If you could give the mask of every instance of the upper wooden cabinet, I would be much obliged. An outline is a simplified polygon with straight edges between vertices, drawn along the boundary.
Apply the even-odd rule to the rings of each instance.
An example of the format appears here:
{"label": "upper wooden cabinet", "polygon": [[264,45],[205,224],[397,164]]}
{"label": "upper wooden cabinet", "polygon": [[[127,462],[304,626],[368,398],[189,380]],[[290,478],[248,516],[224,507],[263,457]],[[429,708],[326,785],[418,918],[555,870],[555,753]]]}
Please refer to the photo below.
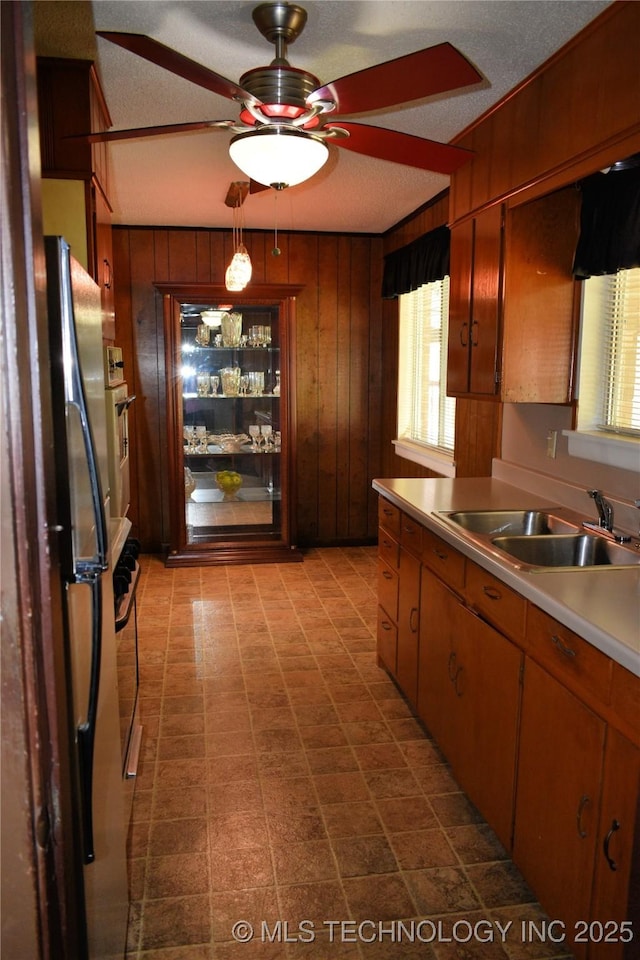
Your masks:
{"label": "upper wooden cabinet", "polygon": [[505,239],[502,355],[500,397],[507,402],[522,402],[563,404],[571,401],[577,321],[577,286],[572,275],[572,264],[579,231],[580,191],[573,185],[507,211]]}
{"label": "upper wooden cabinet", "polygon": [[450,259],[450,307],[447,394],[455,396],[474,396],[485,399],[496,396],[498,387],[497,371],[501,291],[503,224],[503,208],[498,205],[489,208],[473,218],[452,229]]}
{"label": "upper wooden cabinet", "polygon": [[107,144],[91,144],[76,135],[105,130],[111,126],[111,121],[93,63],[85,60],[40,57],[37,61],[39,122],[42,174],[42,200],[44,233],[64,236],[69,243],[74,256],[90,274],[100,287],[103,311],[103,336],[105,340],[114,340],[115,332],[113,285],[111,221],[112,212],[108,197],[109,181]]}
{"label": "upper wooden cabinet", "polygon": [[482,399],[493,398],[507,402],[570,403],[572,394],[576,332],[576,287],[571,271],[579,225],[580,193],[572,186],[505,211],[499,204],[451,229],[451,273],[448,394]]}

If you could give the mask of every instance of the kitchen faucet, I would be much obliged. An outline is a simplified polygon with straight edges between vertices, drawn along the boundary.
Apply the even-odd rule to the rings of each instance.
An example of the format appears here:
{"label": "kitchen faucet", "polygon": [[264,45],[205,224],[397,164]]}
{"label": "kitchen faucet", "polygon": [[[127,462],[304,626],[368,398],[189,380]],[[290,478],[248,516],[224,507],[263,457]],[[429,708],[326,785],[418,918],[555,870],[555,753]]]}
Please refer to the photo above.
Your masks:
{"label": "kitchen faucet", "polygon": [[586,490],[588,496],[593,499],[598,512],[599,519],[597,524],[586,520],[582,523],[585,528],[595,530],[619,543],[631,541],[631,537],[625,534],[615,531],[613,525],[613,506],[603,496],[600,490]]}

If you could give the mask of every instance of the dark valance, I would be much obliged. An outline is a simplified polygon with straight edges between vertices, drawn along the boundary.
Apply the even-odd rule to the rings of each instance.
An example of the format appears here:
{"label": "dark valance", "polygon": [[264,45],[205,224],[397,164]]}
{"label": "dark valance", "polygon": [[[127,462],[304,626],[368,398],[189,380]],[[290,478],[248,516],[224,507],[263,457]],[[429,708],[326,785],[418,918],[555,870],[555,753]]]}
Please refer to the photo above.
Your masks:
{"label": "dark valance", "polygon": [[582,199],[580,232],[573,265],[573,275],[579,279],[608,274],[614,274],[621,270],[640,266],[640,166],[596,174],[581,182]]}
{"label": "dark valance", "polygon": [[393,299],[400,295],[417,289],[424,284],[443,279],[449,272],[450,231],[446,225],[431,231],[409,244],[385,256],[382,289],[382,298]]}

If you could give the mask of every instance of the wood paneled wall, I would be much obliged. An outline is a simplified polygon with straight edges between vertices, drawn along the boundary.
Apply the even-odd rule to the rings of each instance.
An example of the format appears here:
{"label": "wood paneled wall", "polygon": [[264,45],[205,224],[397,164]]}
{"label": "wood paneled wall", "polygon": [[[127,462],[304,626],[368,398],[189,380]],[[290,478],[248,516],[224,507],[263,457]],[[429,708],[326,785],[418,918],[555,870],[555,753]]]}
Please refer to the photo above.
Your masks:
{"label": "wood paneled wall", "polygon": [[[325,234],[279,234],[280,257],[272,257],[270,234],[246,231],[243,237],[252,257],[255,282],[301,284],[304,288],[297,301],[295,339],[297,374],[297,508],[298,542],[302,545],[373,541],[376,534],[376,504],[370,481],[380,474],[381,445],[379,425],[386,398],[382,390],[382,303],[381,298],[382,238]],[[123,346],[126,376],[137,397],[131,418],[132,488],[130,516],[146,550],[162,550],[168,541],[166,387],[161,299],[154,289],[155,281],[195,281],[222,282],[231,253],[231,231],[171,228],[114,227],[114,274],[116,278],[116,341]]]}

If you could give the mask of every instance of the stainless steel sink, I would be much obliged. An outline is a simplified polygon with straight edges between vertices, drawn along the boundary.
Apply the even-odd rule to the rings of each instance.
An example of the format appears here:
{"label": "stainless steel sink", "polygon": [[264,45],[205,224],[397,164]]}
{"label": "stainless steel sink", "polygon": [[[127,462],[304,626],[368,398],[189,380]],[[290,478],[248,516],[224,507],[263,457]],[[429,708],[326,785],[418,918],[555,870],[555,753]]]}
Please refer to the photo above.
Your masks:
{"label": "stainless steel sink", "polygon": [[539,510],[480,510],[478,511],[458,511],[445,514],[448,519],[467,531],[491,537],[499,535],[512,536],[534,536],[576,532],[580,524],[571,522],[550,512]]}
{"label": "stainless steel sink", "polygon": [[596,534],[577,533],[568,535],[501,536],[491,539],[492,546],[519,560],[518,566],[530,569],[605,567],[626,567],[640,564],[640,553],[633,548],[623,546]]}

